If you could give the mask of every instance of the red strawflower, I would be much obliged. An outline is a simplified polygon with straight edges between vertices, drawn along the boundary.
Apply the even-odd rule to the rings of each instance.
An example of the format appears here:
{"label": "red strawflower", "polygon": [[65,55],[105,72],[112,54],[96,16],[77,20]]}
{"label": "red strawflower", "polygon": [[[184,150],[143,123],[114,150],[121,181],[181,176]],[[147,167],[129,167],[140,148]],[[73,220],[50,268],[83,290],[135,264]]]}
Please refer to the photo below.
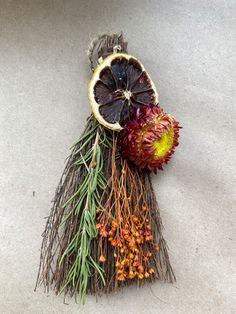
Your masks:
{"label": "red strawflower", "polygon": [[133,111],[131,120],[127,122],[119,134],[119,140],[122,156],[126,159],[135,164],[141,169],[146,168],[154,172],[158,169],[162,170],[163,163],[167,163],[174,152],[175,147],[178,145],[179,131],[180,127],[178,122],[170,115],[163,112],[163,109],[151,103],[149,106],[145,106],[138,108]]}

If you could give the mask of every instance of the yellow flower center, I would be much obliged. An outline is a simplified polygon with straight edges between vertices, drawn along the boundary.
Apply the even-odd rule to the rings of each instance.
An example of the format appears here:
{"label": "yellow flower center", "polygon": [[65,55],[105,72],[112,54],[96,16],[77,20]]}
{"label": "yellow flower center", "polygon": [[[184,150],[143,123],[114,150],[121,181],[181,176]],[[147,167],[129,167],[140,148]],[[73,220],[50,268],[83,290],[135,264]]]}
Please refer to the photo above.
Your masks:
{"label": "yellow flower center", "polygon": [[163,134],[160,140],[154,141],[153,144],[155,151],[155,159],[161,158],[165,156],[172,147],[173,146],[174,138],[174,130],[172,127],[170,130],[164,133]]}

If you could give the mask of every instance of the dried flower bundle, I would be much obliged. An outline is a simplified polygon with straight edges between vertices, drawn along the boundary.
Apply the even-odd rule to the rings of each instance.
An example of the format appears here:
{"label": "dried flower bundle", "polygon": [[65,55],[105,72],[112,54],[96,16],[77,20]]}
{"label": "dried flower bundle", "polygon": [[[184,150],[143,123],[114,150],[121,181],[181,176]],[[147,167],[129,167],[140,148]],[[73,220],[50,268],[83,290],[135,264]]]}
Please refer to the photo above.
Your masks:
{"label": "dried flower bundle", "polygon": [[[150,177],[150,170],[162,169],[162,163],[168,161],[178,142],[179,125],[171,116],[164,113],[157,105],[158,96],[154,85],[141,63],[135,58],[127,54],[127,45],[122,34],[100,36],[92,42],[89,51],[90,66],[94,73],[89,89],[90,100],[94,114],[89,118],[84,132],[73,148],[55,195],[51,212],[48,218],[43,236],[39,271],[36,286],[43,284],[47,292],[51,286],[57,293],[61,293],[78,296],[80,302],[84,303],[86,293],[98,294],[111,292],[123,286],[135,283],[139,286],[146,282],[158,279],[173,282],[175,278],[169,259],[166,243],[162,234],[162,224],[159,210]],[[122,132],[116,132],[122,128]]]}

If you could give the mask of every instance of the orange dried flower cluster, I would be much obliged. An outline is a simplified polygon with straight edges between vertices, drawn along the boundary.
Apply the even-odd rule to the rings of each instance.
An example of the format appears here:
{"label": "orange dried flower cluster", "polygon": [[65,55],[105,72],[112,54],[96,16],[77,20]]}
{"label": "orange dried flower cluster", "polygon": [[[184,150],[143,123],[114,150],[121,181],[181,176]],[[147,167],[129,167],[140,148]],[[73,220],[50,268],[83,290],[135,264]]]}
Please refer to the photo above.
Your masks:
{"label": "orange dried flower cluster", "polygon": [[[140,280],[153,277],[155,272],[153,265],[155,265],[156,251],[158,251],[159,247],[153,238],[154,234],[152,227],[152,220],[150,210],[148,203],[147,191],[144,190],[142,181],[138,172],[133,173],[126,160],[123,160],[121,168],[117,169],[116,160],[116,138],[113,136],[112,163],[112,174],[108,182],[109,192],[104,191],[103,200],[103,209],[97,209],[97,223],[96,227],[100,235],[99,248],[100,255],[99,260],[100,263],[106,263],[106,258],[108,263],[115,262],[116,272],[116,280],[122,282],[128,280],[136,279]],[[105,246],[108,256],[103,255]],[[114,254],[114,259],[109,256],[110,253]],[[112,249],[107,249],[108,242]]]}
{"label": "orange dried flower cluster", "polygon": [[[149,219],[147,218],[149,210],[146,206],[142,206],[141,211],[136,209],[134,212],[135,214],[122,217],[116,220],[110,220],[109,227],[108,224],[102,223],[98,223],[96,226],[102,238],[108,237],[108,240],[114,249],[114,255],[116,263],[117,275],[117,280],[124,281],[127,279],[132,279],[136,278],[141,279],[148,278],[154,273],[154,269],[150,265],[149,260],[152,255],[152,252],[148,251],[144,244],[147,243],[152,244],[153,238]],[[99,262],[105,262],[105,258],[102,254]],[[156,250],[157,245],[153,244],[153,250]]]}

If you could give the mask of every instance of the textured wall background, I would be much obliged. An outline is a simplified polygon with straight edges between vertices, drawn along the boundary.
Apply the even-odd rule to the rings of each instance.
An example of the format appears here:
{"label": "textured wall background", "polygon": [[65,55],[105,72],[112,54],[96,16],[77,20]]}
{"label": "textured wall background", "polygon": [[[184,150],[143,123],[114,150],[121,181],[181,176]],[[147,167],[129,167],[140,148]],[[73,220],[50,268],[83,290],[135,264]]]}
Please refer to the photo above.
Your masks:
{"label": "textured wall background", "polygon": [[[116,314],[192,313],[235,313],[236,302],[235,287],[236,283],[235,270],[235,188],[235,73],[236,2],[232,0],[195,1],[191,0],[145,1],[91,1],[75,1],[0,0],[0,214],[0,310],[1,314],[88,313]],[[169,165],[153,179],[160,206],[172,262],[178,281],[173,285],[158,282],[142,289],[130,288],[117,294],[100,298],[97,304],[94,297],[88,297],[86,305],[79,310],[73,299],[68,301],[70,305],[63,305],[63,300],[52,293],[48,296],[41,290],[33,292],[37,272],[41,235],[54,192],[71,145],[76,141],[82,130],[90,110],[87,98],[87,87],[90,76],[86,51],[91,38],[99,33],[123,30],[129,42],[129,52],[142,60],[157,86],[160,96],[160,104],[182,122],[181,143]]]}

